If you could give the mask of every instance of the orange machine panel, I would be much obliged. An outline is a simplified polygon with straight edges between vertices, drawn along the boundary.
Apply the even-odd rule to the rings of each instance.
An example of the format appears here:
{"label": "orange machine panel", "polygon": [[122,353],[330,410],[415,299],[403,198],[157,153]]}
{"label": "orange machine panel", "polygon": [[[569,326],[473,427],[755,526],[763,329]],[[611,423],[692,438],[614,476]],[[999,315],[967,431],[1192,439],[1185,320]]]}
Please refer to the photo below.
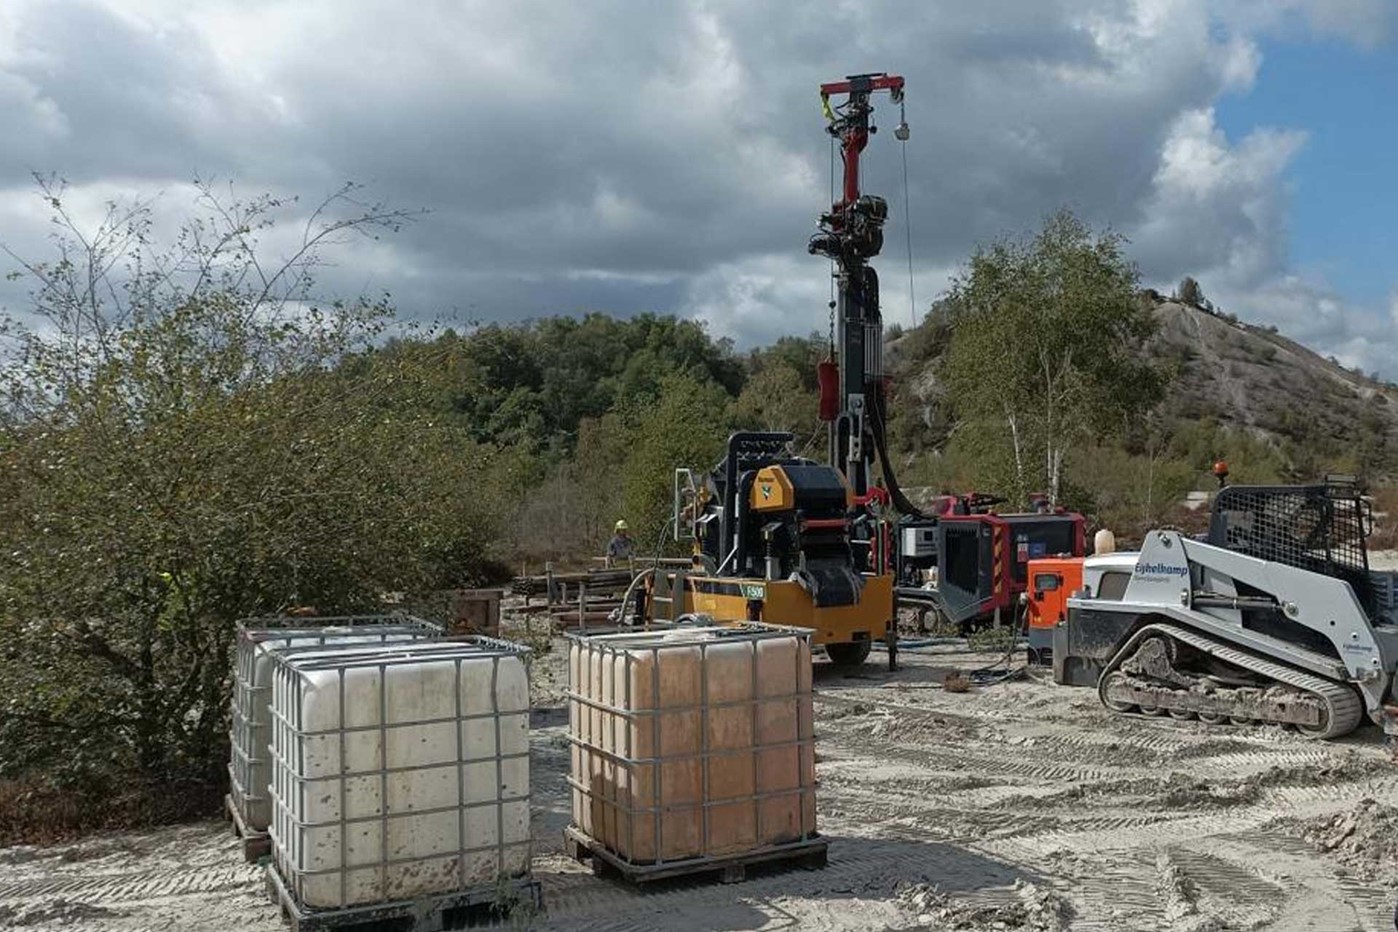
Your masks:
{"label": "orange machine panel", "polygon": [[781,511],[790,510],[796,507],[795,494],[791,481],[781,466],[769,465],[760,469],[755,478],[750,494],[749,506],[755,511]]}
{"label": "orange machine panel", "polygon": [[1030,628],[1052,628],[1060,621],[1066,618],[1066,602],[1070,595],[1083,587],[1083,558],[1057,558],[1031,559],[1028,564],[1028,624]]}

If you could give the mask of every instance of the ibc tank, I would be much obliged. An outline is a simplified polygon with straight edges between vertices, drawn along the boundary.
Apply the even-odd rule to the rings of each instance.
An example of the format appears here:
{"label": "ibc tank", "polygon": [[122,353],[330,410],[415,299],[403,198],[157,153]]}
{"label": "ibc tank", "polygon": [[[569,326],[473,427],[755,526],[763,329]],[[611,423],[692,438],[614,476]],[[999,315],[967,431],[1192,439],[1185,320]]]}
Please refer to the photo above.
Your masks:
{"label": "ibc tank", "polygon": [[304,907],[329,908],[386,902],[495,885],[499,879],[527,875],[530,861],[527,649],[504,641],[478,637],[379,648],[377,654],[333,656],[279,655],[273,659],[272,838],[274,864],[292,894]]}
{"label": "ibc tank", "polygon": [[646,864],[732,854],[811,838],[816,835],[810,640],[809,630],[754,624],[573,637],[569,653],[572,820],[578,829],[625,861]]}
{"label": "ibc tank", "polygon": [[239,623],[236,638],[230,736],[230,795],[248,832],[265,832],[272,815],[267,789],[271,776],[268,754],[270,735],[271,656],[275,653],[367,646],[440,637],[440,627],[412,617],[393,615],[325,618],[313,627],[304,619],[271,618],[245,619]]}

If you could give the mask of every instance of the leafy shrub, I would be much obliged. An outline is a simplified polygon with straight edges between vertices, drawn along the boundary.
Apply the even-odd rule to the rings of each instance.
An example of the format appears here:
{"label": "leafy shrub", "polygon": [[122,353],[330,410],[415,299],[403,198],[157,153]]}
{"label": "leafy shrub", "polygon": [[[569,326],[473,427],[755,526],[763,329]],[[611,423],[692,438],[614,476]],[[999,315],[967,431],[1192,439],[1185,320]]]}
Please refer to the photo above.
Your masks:
{"label": "leafy shrub", "polygon": [[[130,785],[153,788],[221,780],[226,753],[229,647],[236,618],[310,604],[325,612],[372,610],[384,592],[471,584],[490,572],[489,543],[498,534],[514,479],[509,459],[431,414],[433,356],[382,356],[376,346],[391,318],[384,302],[318,308],[308,299],[317,246],[338,231],[393,226],[398,215],[377,209],[327,223],[280,267],[257,262],[255,237],[291,206],[271,199],[222,205],[205,189],[207,214],[192,221],[172,253],[155,252],[146,209],[114,207],[98,231],[81,233],[64,212],[61,187],[45,188],[59,220],[56,261],[24,265],[34,282],[33,309],[50,327],[9,327],[17,350],[0,373],[0,520],[9,537],[0,555],[0,778],[60,788],[106,787],[117,773]],[[332,197],[321,217],[347,202]]]}

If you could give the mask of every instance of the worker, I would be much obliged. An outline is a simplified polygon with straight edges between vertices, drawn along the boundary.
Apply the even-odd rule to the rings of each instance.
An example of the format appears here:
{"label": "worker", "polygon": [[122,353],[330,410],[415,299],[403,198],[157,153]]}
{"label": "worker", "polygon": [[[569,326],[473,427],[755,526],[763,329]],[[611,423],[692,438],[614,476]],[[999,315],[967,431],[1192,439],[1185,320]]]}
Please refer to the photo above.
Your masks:
{"label": "worker", "polygon": [[615,525],[613,538],[609,542],[607,550],[607,566],[612,567],[616,561],[629,561],[633,556],[634,543],[629,534],[629,526],[625,520],[618,520]]}

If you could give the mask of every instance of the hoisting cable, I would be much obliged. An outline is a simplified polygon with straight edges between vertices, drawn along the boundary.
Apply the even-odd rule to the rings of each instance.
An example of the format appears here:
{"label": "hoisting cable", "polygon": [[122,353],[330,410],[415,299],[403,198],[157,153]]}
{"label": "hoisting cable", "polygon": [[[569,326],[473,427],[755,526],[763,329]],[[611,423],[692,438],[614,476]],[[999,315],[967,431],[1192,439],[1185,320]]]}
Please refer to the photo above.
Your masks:
{"label": "hoisting cable", "polygon": [[900,99],[900,123],[894,134],[900,141],[900,149],[902,156],[902,176],[904,200],[904,222],[906,242],[911,324],[915,329],[918,324],[915,295],[911,238],[911,219],[908,174],[907,143],[909,133],[906,121],[903,103]]}

